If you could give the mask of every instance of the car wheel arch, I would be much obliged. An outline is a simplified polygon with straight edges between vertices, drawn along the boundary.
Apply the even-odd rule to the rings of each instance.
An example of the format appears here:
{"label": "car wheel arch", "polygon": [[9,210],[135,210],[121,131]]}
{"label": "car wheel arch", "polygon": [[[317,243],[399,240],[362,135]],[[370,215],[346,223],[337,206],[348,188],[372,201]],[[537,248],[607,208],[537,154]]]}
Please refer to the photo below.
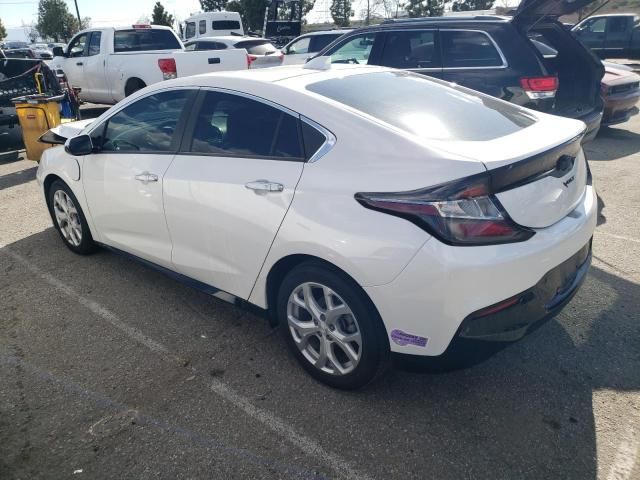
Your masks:
{"label": "car wheel arch", "polygon": [[124,93],[126,98],[127,97],[140,90],[148,86],[145,81],[137,77],[130,77],[125,83]]}
{"label": "car wheel arch", "polygon": [[300,265],[310,263],[322,266],[348,278],[361,292],[367,300],[372,308],[379,314],[378,310],[372,300],[359,283],[355,280],[353,276],[335,264],[316,256],[307,254],[291,254],[281,258],[272,265],[266,278],[265,292],[268,316],[270,323],[275,326],[278,322],[276,313],[279,288],[287,274]]}

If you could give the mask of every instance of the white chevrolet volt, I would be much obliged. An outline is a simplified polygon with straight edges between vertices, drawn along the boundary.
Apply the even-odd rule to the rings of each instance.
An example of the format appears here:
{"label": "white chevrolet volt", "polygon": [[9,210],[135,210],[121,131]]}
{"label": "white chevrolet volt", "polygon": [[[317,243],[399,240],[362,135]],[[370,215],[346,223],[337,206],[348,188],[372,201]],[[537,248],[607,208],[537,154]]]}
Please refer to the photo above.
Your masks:
{"label": "white chevrolet volt", "polygon": [[87,254],[99,247],[122,253],[222,299],[260,308],[279,324],[294,355],[312,376],[336,388],[359,388],[374,378],[394,353],[455,366],[476,351],[491,352],[522,337],[555,314],[572,298],[585,276],[591,260],[591,239],[596,223],[596,196],[580,141],[586,126],[580,122],[532,111],[475,92],[421,76],[386,68],[325,64],[322,59],[300,67],[286,67],[247,72],[227,72],[176,79],[148,87],[127,98],[95,120],[47,136],[66,144],[46,151],[36,174],[54,223],[64,243],[75,253]]}

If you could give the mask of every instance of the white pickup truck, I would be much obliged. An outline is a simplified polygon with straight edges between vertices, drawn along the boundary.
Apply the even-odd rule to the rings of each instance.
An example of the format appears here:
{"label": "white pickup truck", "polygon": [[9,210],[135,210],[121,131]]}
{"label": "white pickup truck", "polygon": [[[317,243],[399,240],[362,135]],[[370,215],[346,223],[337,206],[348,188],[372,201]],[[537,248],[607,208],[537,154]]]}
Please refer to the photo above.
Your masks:
{"label": "white pickup truck", "polygon": [[186,52],[182,43],[173,30],[167,27],[152,25],[134,25],[130,27],[93,28],[79,32],[64,49],[60,47],[53,48],[54,57],[51,64],[57,73],[65,73],[71,86],[80,88],[80,98],[86,102],[113,104],[145,86],[164,80],[214,71],[248,69],[248,63],[246,51],[239,49],[216,51]]}

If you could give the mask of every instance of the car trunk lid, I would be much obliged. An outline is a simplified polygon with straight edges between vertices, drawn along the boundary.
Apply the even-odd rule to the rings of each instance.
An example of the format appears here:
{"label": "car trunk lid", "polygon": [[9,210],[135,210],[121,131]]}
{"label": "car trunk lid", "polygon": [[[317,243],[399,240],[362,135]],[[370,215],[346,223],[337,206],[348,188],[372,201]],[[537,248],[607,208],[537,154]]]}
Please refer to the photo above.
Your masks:
{"label": "car trunk lid", "polygon": [[522,0],[519,5],[513,17],[513,22],[521,26],[530,26],[538,22],[544,17],[548,19],[556,19],[561,16],[571,14],[591,4],[594,0]]}
{"label": "car trunk lid", "polygon": [[511,218],[521,226],[532,228],[545,228],[561,220],[574,210],[583,197],[588,179],[588,167],[580,144],[586,127],[582,122],[537,113],[545,119],[516,133],[486,142],[455,142],[440,146],[453,153],[481,161],[487,169],[491,193],[495,195]]}

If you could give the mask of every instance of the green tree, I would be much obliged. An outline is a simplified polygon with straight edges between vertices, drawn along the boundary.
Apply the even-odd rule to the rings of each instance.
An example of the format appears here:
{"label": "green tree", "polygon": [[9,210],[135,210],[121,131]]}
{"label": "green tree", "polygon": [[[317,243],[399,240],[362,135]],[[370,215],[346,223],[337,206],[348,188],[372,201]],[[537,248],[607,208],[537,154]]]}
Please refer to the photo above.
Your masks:
{"label": "green tree", "polygon": [[452,7],[452,11],[465,11],[488,10],[492,8],[496,0],[454,0]]}
{"label": "green tree", "polygon": [[229,0],[200,0],[200,4],[203,11],[207,12],[216,11],[222,11],[226,9]]}
{"label": "green tree", "polygon": [[409,0],[405,6],[405,7],[410,17],[424,17],[441,16],[444,10],[444,0]]}
{"label": "green tree", "polygon": [[66,42],[79,30],[78,20],[70,13],[64,0],[40,0],[38,8],[38,22],[36,26],[37,31],[45,38],[51,38],[56,42],[62,40]]}
{"label": "green tree", "polygon": [[0,40],[3,40],[7,35],[6,29],[5,28],[3,24],[1,18],[0,20]]}
{"label": "green tree", "polygon": [[346,27],[350,25],[350,18],[353,13],[351,6],[351,0],[332,0],[330,8],[330,12],[336,26],[341,27]]}
{"label": "green tree", "polygon": [[173,27],[174,21],[174,17],[166,11],[163,5],[159,1],[155,3],[153,10],[151,22],[154,25],[161,25],[166,26]]}
{"label": "green tree", "polygon": [[266,4],[264,0],[230,0],[226,5],[226,10],[238,12],[241,15],[245,28],[251,31],[261,30],[263,27]]}

